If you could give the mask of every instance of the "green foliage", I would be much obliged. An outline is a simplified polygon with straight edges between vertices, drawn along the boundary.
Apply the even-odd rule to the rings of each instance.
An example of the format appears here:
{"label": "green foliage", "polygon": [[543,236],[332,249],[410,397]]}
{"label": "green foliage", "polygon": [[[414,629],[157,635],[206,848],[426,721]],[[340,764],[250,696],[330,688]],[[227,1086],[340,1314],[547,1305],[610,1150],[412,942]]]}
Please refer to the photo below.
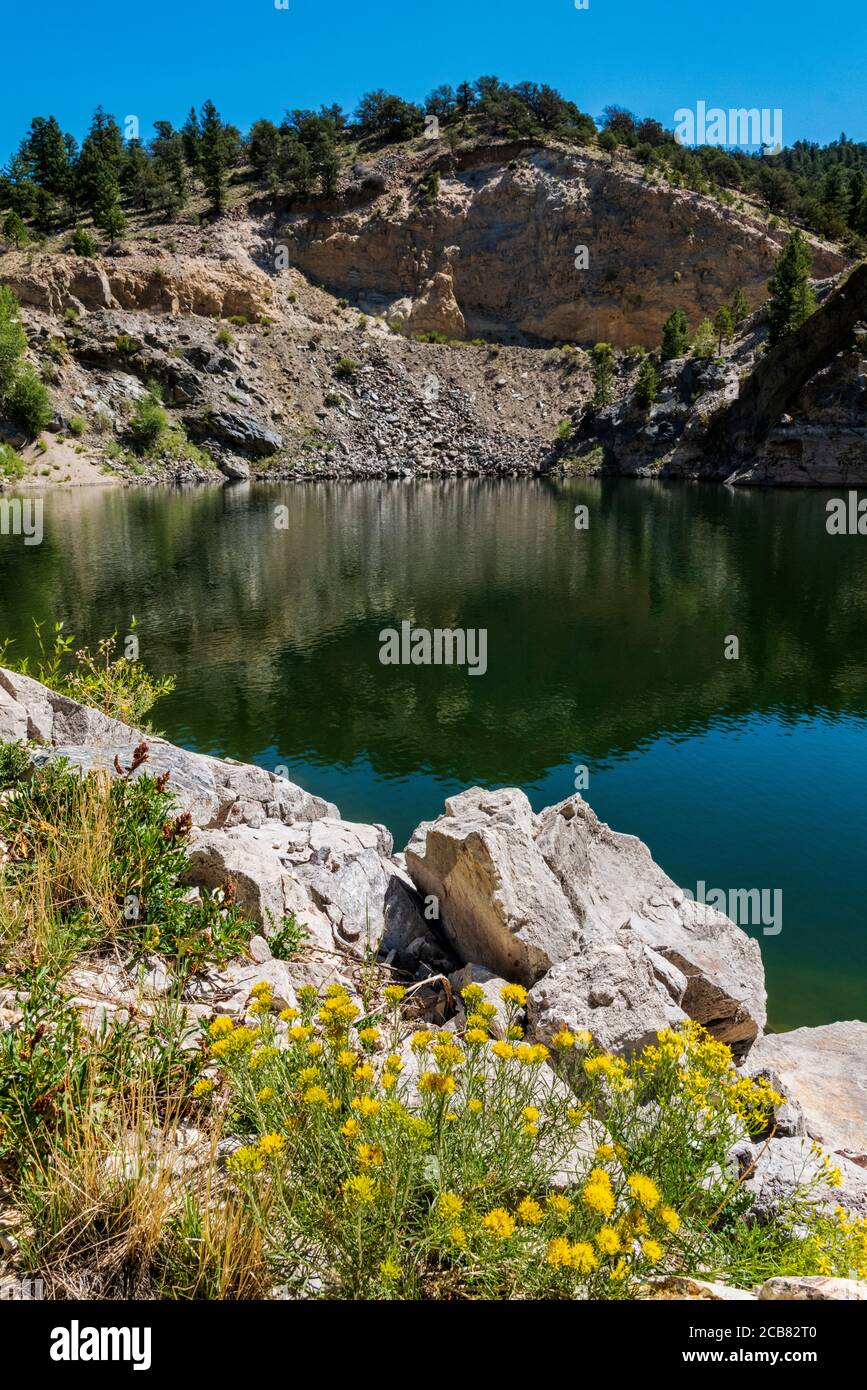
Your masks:
{"label": "green foliage", "polygon": [[30,236],[23,220],[16,211],[10,210],[3,219],[2,228],[3,236],[18,248],[26,246],[30,241]]}
{"label": "green foliage", "polygon": [[816,304],[815,295],[808,279],[812,262],[812,251],[806,238],[800,230],[795,230],[788,239],[780,254],[769,284],[770,298],[768,306],[769,345],[773,346],[799,327],[815,312]]}
{"label": "green foliage", "polygon": [[350,356],[342,356],[334,367],[334,376],[342,380],[353,380],[356,376],[359,370],[360,365],[355,359]]}
{"label": "green foliage", "polygon": [[221,327],[216,334],[216,342],[221,346],[225,348],[231,348],[234,344],[235,340],[229,328]]}
{"label": "green foliage", "polygon": [[69,422],[70,433],[79,438],[83,436],[87,429],[87,424],[86,420],[79,416],[72,416]]}
{"label": "green foliage", "polygon": [[33,368],[27,363],[18,368],[11,386],[5,396],[5,405],[10,415],[28,437],[34,438],[51,422],[54,412],[49,393]]}
{"label": "green foliage", "polygon": [[23,477],[26,471],[26,466],[24,461],[12,447],[0,441],[0,478],[15,479]]}
{"label": "green foliage", "polygon": [[648,409],[656,402],[658,391],[658,373],[650,357],[645,357],[640,368],[635,390],[635,401],[641,408]]}
{"label": "green foliage", "polygon": [[731,303],[731,315],[733,326],[736,330],[744,320],[750,315],[751,311],[749,303],[742,288],[738,287],[736,290]]}
{"label": "green foliage", "polygon": [[[103,639],[93,652],[88,647],[77,648],[75,635],[64,632],[63,622],[55,622],[48,635],[44,632],[45,624],[34,620],[33,624],[38,655],[32,662],[28,657],[17,659],[12,654],[12,642],[7,640],[0,644],[0,664],[36,679],[59,693],[101,709],[106,715],[137,727],[144,727],[145,718],[155,703],[175,688],[174,677],[152,678],[140,663],[117,653],[118,633]],[[130,625],[130,635],[135,635],[137,624],[133,616]]]}
{"label": "green foliage", "polygon": [[687,318],[684,312],[679,309],[673,312],[666,321],[663,327],[661,354],[664,361],[682,357],[686,355],[689,345],[689,326]]}
{"label": "green foliage", "polygon": [[556,436],[559,440],[565,441],[569,439],[571,435],[573,426],[571,418],[564,418],[559,423],[557,427]]}
{"label": "green foliage", "polygon": [[0,742],[0,791],[4,791],[20,782],[26,775],[29,765],[29,753],[25,744],[15,742],[11,743]]}
{"label": "green foliage", "polygon": [[714,324],[708,319],[704,319],[699,326],[693,346],[693,355],[699,359],[706,359],[712,357],[714,353],[715,343]]}
{"label": "green foliage", "polygon": [[127,432],[132,447],[138,455],[148,456],[158,452],[169,431],[169,417],[157,398],[152,393],[139,401],[128,425]]}
{"label": "green foliage", "polygon": [[271,929],[268,940],[272,956],[276,959],[288,961],[300,956],[309,935],[309,931],[306,925],[297,921],[295,912],[283,917],[279,927],[275,923],[273,915],[269,913]]}
{"label": "green foliage", "polygon": [[94,257],[97,252],[97,245],[91,234],[84,228],[77,225],[72,232],[69,243],[69,248],[74,254],[84,257]]}
{"label": "green foliage", "polygon": [[722,352],[723,344],[731,340],[734,329],[734,323],[731,309],[723,304],[716,312],[713,323],[714,330],[718,341],[718,353]]}
{"label": "green foliage", "polygon": [[614,364],[613,349],[610,343],[602,342],[597,344],[591,349],[592,374],[594,390],[593,403],[597,406],[604,406],[610,404],[612,399],[613,375]]}

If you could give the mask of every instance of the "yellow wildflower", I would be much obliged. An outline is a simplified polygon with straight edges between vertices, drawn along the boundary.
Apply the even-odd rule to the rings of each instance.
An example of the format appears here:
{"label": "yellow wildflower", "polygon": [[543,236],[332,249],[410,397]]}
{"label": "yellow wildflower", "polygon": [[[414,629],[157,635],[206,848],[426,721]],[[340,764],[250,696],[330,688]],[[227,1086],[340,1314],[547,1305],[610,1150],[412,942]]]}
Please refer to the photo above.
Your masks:
{"label": "yellow wildflower", "polygon": [[551,1213],[559,1219],[564,1220],[571,1214],[572,1208],[572,1202],[562,1194],[554,1192],[549,1194],[546,1199],[546,1203]]}
{"label": "yellow wildflower", "polygon": [[615,1255],[620,1249],[621,1244],[620,1238],[616,1230],[608,1225],[604,1226],[596,1233],[595,1240],[601,1252],[606,1255]]}
{"label": "yellow wildflower", "polygon": [[544,1214],[541,1205],[531,1197],[527,1196],[518,1204],[517,1211],[517,1215],[522,1222],[527,1225],[537,1225],[541,1223]]}
{"label": "yellow wildflower", "polygon": [[499,1239],[509,1239],[515,1232],[515,1220],[504,1208],[495,1208],[483,1218],[482,1225],[486,1232]]}
{"label": "yellow wildflower", "polygon": [[274,1133],[263,1135],[259,1142],[259,1150],[263,1155],[268,1156],[280,1153],[285,1147],[285,1139],[282,1135]]}
{"label": "yellow wildflower", "polygon": [[648,1177],[638,1174],[634,1174],[628,1178],[628,1185],[637,1202],[647,1210],[651,1210],[658,1205],[660,1198],[659,1190],[654,1181]]}
{"label": "yellow wildflower", "polygon": [[670,1232],[676,1233],[680,1225],[680,1219],[676,1211],[672,1208],[668,1206],[659,1206],[657,1213],[658,1219],[665,1225]]}
{"label": "yellow wildflower", "polygon": [[361,1143],[357,1146],[356,1153],[358,1161],[361,1166],[382,1166],[384,1159],[383,1151],[379,1146],[367,1143]]}
{"label": "yellow wildflower", "polygon": [[522,1007],[526,1004],[527,998],[527,990],[522,986],[518,984],[508,984],[500,990],[500,996],[505,1003]]}
{"label": "yellow wildflower", "polygon": [[362,1205],[369,1205],[375,1201],[377,1193],[376,1183],[367,1174],[360,1174],[352,1177],[343,1183],[342,1189],[346,1197]]}
{"label": "yellow wildflower", "polygon": [[440,1195],[437,1201],[437,1212],[444,1220],[453,1220],[462,1213],[464,1206],[464,1199],[456,1192],[448,1190]]}

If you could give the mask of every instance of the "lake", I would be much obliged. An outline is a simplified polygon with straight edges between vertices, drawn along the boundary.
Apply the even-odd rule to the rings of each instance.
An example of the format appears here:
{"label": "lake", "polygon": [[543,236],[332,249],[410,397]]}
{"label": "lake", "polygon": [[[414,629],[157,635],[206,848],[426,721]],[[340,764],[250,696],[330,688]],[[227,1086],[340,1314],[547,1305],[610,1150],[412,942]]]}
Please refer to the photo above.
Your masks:
{"label": "lake", "polygon": [[[754,924],[767,969],[771,1025],[779,1029],[867,1015],[867,538],[826,534],[826,494],[605,480],[497,481],[462,480],[290,486],[238,485],[203,490],[91,489],[47,494],[41,547],[0,536],[0,635],[13,636],[18,651],[32,650],[31,618],[62,619],[82,642],[92,643],[137,615],[142,658],[154,673],[175,672],[178,689],[151,716],[170,739],[190,748],[287,769],[291,779],[336,802],[346,818],[387,823],[400,849],[418,821],[438,815],[444,797],[471,784],[523,786],[536,808],[570,796],[587,768],[587,800],[615,829],[640,835],[664,869],[685,888],[780,891],[783,929],[773,936]],[[380,632],[407,622],[418,628],[485,629],[488,669],[381,664]],[[587,506],[588,529],[574,526],[579,506]]]}

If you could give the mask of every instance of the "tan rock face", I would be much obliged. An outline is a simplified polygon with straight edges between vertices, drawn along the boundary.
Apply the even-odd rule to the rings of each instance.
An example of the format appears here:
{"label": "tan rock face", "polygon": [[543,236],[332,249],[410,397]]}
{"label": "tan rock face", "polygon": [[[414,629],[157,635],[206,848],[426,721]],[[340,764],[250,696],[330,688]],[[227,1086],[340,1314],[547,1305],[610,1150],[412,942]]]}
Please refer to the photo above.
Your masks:
{"label": "tan rock face", "polygon": [[138,254],[117,261],[74,257],[73,256],[6,256],[0,278],[16,295],[22,305],[33,307],[58,316],[67,308],[145,310],[155,313],[229,316],[240,315],[252,320],[265,313],[271,301],[271,283],[255,266],[234,262],[230,269],[215,263],[180,260],[157,264],[150,258]]}
{"label": "tan rock face", "polygon": [[[383,207],[315,223],[298,220],[279,234],[292,245],[292,258],[299,267],[339,292],[371,294],[430,303],[430,266],[438,266],[444,247],[460,248],[453,275],[453,293],[469,334],[491,328],[522,333],[531,339],[657,344],[665,318],[676,308],[684,309],[694,327],[742,286],[753,305],[762,302],[784,232],[770,233],[759,220],[723,207],[713,199],[646,180],[641,173],[603,159],[539,149],[523,152],[518,160],[481,153],[470,167],[444,173],[439,197],[433,206],[403,205],[394,215]],[[844,268],[843,257],[817,245],[812,273],[826,277]],[[577,247],[589,252],[589,268],[576,269]],[[421,322],[427,323],[427,308],[420,308]]]}

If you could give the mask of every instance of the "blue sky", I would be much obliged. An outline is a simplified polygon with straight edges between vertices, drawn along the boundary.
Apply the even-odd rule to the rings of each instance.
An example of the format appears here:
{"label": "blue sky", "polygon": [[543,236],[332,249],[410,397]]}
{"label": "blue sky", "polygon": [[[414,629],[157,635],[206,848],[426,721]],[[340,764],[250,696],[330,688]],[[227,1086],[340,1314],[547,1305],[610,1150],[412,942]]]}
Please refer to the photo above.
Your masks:
{"label": "blue sky", "polygon": [[38,5],[8,5],[0,23],[4,53],[0,108],[0,159],[6,160],[34,114],[57,116],[63,127],[80,138],[98,101],[119,118],[136,114],[146,138],[156,117],[180,122],[189,106],[212,96],[225,118],[245,129],[258,115],[279,119],[286,108],[337,102],[352,110],[362,91],[381,86],[420,101],[436,85],[492,72],[505,80],[548,81],[594,116],[608,103],[621,104],[672,127],[675,110],[705,99],[709,105],[782,108],[785,144],[802,137],[827,142],[844,130],[852,138],[867,139],[864,66],[867,55],[866,0],[838,0],[823,9],[805,0],[757,4],[752,0],[721,0],[679,4],[674,0],[589,0],[588,11],[577,11],[573,0],[290,0],[283,11],[270,0],[147,0],[147,4],[92,0],[83,8],[63,0],[44,0]]}

